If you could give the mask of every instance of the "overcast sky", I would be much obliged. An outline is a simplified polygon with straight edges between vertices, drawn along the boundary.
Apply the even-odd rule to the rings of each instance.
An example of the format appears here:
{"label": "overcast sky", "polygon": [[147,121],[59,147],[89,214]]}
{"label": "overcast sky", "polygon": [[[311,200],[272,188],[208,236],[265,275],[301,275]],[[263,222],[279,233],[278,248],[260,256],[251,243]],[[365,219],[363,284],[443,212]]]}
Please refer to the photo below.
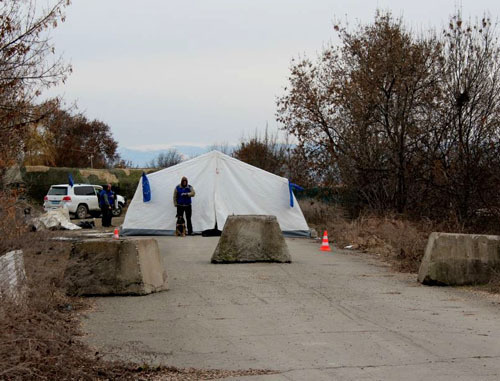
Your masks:
{"label": "overcast sky", "polygon": [[65,84],[50,91],[51,95],[62,95],[70,103],[75,101],[90,119],[97,118],[109,124],[121,147],[149,149],[156,149],[178,144],[203,145],[225,142],[233,143],[268,124],[275,129],[275,100],[286,84],[291,59],[300,55],[315,56],[334,36],[333,19],[372,21],[377,7],[403,17],[416,31],[442,26],[457,7],[461,7],[465,16],[480,16],[487,10],[496,21],[500,14],[500,1],[496,0],[329,0],[124,0],[73,0],[67,11],[67,20],[54,31],[53,36],[57,51],[72,63],[74,72]]}

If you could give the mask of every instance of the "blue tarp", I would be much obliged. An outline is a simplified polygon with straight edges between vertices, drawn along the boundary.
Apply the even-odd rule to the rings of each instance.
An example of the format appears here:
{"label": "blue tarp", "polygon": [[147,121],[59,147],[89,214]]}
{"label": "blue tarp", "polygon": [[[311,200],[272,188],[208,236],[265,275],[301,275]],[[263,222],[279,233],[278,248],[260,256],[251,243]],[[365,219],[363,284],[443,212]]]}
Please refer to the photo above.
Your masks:
{"label": "blue tarp", "polygon": [[305,189],[296,184],[292,183],[289,180],[289,185],[290,203],[290,207],[294,207],[293,195],[293,191],[294,189],[297,190],[302,191]]}
{"label": "blue tarp", "polygon": [[143,198],[143,202],[149,202],[151,199],[151,191],[149,181],[147,177],[145,172],[143,172],[142,177],[142,182]]}

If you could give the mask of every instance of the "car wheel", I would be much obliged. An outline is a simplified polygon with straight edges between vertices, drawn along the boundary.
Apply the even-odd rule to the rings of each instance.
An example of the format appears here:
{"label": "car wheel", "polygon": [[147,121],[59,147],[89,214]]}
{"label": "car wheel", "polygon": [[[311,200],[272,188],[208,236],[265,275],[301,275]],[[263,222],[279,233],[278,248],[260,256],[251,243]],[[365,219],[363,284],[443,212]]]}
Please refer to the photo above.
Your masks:
{"label": "car wheel", "polygon": [[113,218],[114,217],[119,217],[122,213],[122,205],[120,204],[119,203],[118,207],[114,208],[112,211]]}
{"label": "car wheel", "polygon": [[86,218],[88,213],[88,209],[86,205],[81,204],[81,205],[78,206],[76,212],[76,217],[80,219],[82,219]]}

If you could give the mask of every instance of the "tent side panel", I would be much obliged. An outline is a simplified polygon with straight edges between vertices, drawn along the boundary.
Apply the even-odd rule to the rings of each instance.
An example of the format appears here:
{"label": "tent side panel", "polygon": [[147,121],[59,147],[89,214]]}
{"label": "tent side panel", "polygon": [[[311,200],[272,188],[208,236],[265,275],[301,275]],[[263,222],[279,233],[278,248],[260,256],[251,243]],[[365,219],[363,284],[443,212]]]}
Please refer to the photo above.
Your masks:
{"label": "tent side panel", "polygon": [[290,200],[288,184],[288,180],[253,167],[233,159],[222,156],[218,159],[216,194],[215,199],[217,222],[220,230],[224,225],[228,215],[248,214],[259,215],[276,215],[282,231],[310,231],[297,202],[294,207],[290,207]]}
{"label": "tent side panel", "polygon": [[142,183],[140,182],[127,212],[123,226],[124,231],[141,230],[164,231],[174,231],[176,222],[176,209],[173,203],[173,194],[175,187],[179,184],[182,177],[186,176],[196,192],[196,196],[192,200],[193,211],[192,216],[193,230],[198,231],[212,229],[215,225],[214,203],[213,198],[215,179],[215,158],[206,155],[203,160],[192,160],[156,173],[148,176],[151,189],[152,200],[144,204],[142,197]]}

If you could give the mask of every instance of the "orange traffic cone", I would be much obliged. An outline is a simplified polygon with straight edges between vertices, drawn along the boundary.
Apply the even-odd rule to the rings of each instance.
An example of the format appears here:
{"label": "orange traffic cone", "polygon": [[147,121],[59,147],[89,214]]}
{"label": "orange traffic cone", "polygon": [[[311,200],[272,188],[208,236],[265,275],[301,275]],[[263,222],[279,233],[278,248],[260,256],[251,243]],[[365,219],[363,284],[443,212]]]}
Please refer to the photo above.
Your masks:
{"label": "orange traffic cone", "polygon": [[113,235],[113,239],[119,239],[119,233],[118,228],[115,228],[114,231]]}
{"label": "orange traffic cone", "polygon": [[331,251],[331,247],[330,249],[328,238],[327,232],[325,229],[322,241],[322,244],[320,250],[323,251]]}

